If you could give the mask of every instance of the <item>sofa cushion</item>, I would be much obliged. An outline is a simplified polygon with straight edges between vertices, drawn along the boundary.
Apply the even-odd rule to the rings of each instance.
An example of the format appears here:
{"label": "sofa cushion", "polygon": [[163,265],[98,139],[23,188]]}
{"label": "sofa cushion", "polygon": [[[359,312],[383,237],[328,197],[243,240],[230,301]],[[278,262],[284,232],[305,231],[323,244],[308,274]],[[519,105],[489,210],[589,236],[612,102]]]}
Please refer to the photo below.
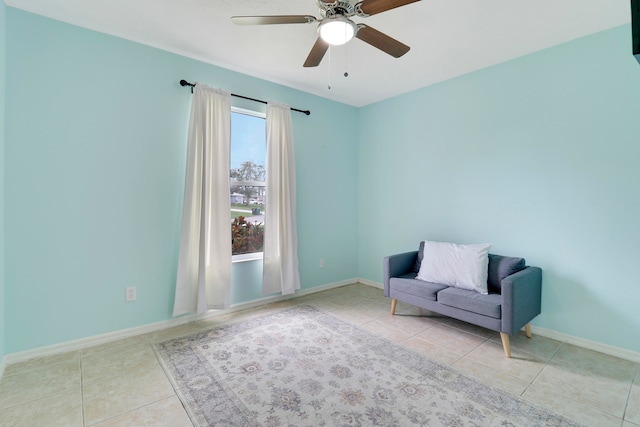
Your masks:
{"label": "sofa cushion", "polygon": [[488,273],[488,289],[489,293],[501,293],[501,282],[504,278],[525,268],[526,263],[524,258],[510,257],[492,254],[489,254]]}
{"label": "sofa cushion", "polygon": [[488,252],[491,244],[487,243],[481,244],[457,244],[445,242],[424,241],[424,255],[417,278],[428,282],[439,283],[464,289],[474,290],[484,294],[488,294]]}
{"label": "sofa cushion", "polygon": [[451,287],[440,291],[437,295],[437,301],[442,304],[471,312],[498,319],[501,319],[501,307],[502,297],[498,294],[483,294],[473,291]]}
{"label": "sofa cushion", "polygon": [[396,291],[397,291],[436,302],[436,296],[438,292],[448,287],[447,286],[423,281],[415,279],[416,275],[415,273],[410,273],[402,276],[390,278],[390,287]]}
{"label": "sofa cushion", "polygon": [[414,267],[414,272],[417,274],[419,272],[421,264],[423,259],[424,253],[424,241],[421,241],[419,247],[417,256],[416,261]]}

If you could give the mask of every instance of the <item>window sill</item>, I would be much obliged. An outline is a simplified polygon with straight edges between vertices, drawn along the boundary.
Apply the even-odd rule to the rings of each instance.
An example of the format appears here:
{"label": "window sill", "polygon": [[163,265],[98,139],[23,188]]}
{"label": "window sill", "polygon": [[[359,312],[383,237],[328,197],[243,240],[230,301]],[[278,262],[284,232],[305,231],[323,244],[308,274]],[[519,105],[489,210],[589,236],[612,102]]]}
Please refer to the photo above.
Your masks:
{"label": "window sill", "polygon": [[263,260],[263,252],[259,252],[257,253],[253,253],[234,255],[232,257],[232,264],[250,261]]}

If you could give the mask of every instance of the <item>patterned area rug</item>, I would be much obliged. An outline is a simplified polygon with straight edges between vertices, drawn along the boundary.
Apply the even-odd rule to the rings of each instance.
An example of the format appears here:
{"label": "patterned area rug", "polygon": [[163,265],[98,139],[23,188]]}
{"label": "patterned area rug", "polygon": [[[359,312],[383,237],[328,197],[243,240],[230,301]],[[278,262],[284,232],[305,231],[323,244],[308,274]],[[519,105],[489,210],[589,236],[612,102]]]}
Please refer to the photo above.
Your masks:
{"label": "patterned area rug", "polygon": [[155,350],[193,422],[196,426],[311,426],[514,426],[579,426],[571,421],[480,383],[397,344],[377,336],[310,306],[301,306],[157,344]]}

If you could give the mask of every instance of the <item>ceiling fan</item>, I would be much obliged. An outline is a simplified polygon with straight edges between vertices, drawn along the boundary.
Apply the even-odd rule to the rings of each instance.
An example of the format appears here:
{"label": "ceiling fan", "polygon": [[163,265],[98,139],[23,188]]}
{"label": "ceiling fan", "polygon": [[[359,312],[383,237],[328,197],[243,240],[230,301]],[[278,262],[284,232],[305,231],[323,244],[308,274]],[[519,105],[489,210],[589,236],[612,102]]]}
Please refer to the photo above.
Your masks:
{"label": "ceiling fan", "polygon": [[319,65],[330,45],[341,45],[355,37],[392,56],[398,58],[409,51],[410,47],[379,31],[362,23],[355,23],[350,18],[354,16],[363,18],[413,3],[420,0],[363,0],[353,3],[348,0],[329,2],[317,0],[321,17],[320,19],[310,15],[232,16],[232,21],[238,25],[304,24],[318,23],[318,37],[305,62],[303,67],[314,67]]}

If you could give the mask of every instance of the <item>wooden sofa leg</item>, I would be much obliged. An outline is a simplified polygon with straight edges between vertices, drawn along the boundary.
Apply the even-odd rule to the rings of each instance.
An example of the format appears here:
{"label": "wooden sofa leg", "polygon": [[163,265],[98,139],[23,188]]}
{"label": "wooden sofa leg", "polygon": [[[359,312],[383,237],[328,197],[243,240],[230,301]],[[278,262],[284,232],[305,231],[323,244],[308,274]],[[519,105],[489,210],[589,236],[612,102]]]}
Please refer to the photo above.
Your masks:
{"label": "wooden sofa leg", "polygon": [[531,338],[532,336],[531,331],[531,327],[530,323],[527,323],[525,326],[525,333],[528,338]]}
{"label": "wooden sofa leg", "polygon": [[511,358],[511,354],[509,336],[508,334],[500,332],[500,334],[503,346],[504,351],[507,358]]}
{"label": "wooden sofa leg", "polygon": [[391,315],[394,315],[395,313],[396,308],[397,304],[397,299],[392,299],[391,304]]}

